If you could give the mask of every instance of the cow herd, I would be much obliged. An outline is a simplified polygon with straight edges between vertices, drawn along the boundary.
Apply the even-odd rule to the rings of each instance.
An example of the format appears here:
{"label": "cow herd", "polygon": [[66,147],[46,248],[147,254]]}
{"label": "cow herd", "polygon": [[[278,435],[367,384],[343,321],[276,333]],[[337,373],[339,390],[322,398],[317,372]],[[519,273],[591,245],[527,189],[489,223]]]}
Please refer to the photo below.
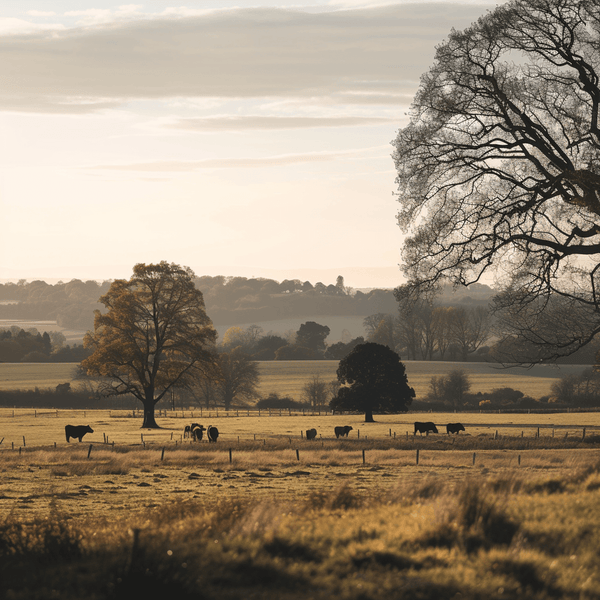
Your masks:
{"label": "cow herd", "polygon": [[[436,426],[433,422],[414,422],[414,436],[418,432],[421,436],[423,433],[427,434],[430,432],[434,433],[438,433],[438,430]],[[446,428],[447,434],[458,434],[462,431],[466,431],[464,427],[461,423],[447,423]]]}
{"label": "cow herd", "polygon": [[193,423],[190,425],[185,425],[183,437],[192,439],[199,442],[203,439],[203,435],[206,430],[206,436],[208,441],[216,443],[219,435],[219,432],[217,428],[211,425],[206,428],[202,425],[197,423]]}
{"label": "cow herd", "polygon": [[[206,428],[202,425],[198,423],[192,423],[185,426],[183,437],[199,442],[203,439],[205,431],[208,442],[217,442],[219,434],[217,427],[210,425]],[[66,442],[70,442],[70,438],[78,438],[80,443],[85,433],[94,433],[89,425],[65,425]],[[417,432],[420,434],[439,433],[436,425],[432,422],[414,422],[414,436]],[[335,426],[334,431],[336,438],[344,437],[348,438],[349,432],[354,429],[350,426]],[[447,434],[458,434],[466,428],[460,423],[447,423],[446,428]],[[306,439],[311,440],[316,439],[317,433],[316,429],[312,428],[305,431]]]}

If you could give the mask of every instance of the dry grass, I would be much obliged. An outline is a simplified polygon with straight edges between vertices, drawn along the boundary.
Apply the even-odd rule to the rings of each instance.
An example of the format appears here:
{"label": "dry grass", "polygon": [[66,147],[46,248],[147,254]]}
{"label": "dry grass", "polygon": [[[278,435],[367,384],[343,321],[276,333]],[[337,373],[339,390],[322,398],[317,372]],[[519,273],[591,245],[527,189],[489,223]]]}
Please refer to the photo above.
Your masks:
{"label": "dry grass", "polygon": [[[517,368],[501,369],[487,363],[463,363],[428,361],[405,361],[409,384],[415,389],[417,398],[422,398],[428,393],[431,377],[442,375],[453,369],[462,368],[469,374],[472,385],[471,391],[485,393],[497,388],[512,387],[536,399],[550,394],[552,383],[566,374],[579,373],[586,367],[578,365],[538,365],[530,369]],[[268,361],[259,363],[261,378],[259,389],[265,397],[271,392],[277,392],[281,395],[288,395],[297,400],[301,399],[303,385],[314,375],[319,375],[324,382],[336,379],[337,361]]]}
{"label": "dry grass", "polygon": [[[527,395],[538,398],[549,394],[553,382],[564,375],[572,373],[579,373],[586,367],[575,365],[564,365],[560,366],[538,365],[529,370],[520,368],[500,369],[486,363],[459,363],[428,361],[405,361],[409,383],[415,390],[418,398],[422,398],[427,394],[431,377],[441,375],[452,369],[461,368],[469,373],[472,384],[472,392],[488,392],[495,388],[510,387],[520,390]],[[315,375],[319,375],[326,382],[336,379],[337,361],[266,361],[258,363],[261,376],[259,391],[265,397],[272,392],[298,400],[302,399],[302,387]],[[7,363],[0,365],[0,390],[9,390],[54,389],[58,383],[70,382],[75,386],[75,364]]]}
{"label": "dry grass", "polygon": [[[498,473],[472,473],[456,479],[430,469],[416,478],[400,476],[387,488],[361,479],[364,470],[357,470],[352,479],[341,479],[329,490],[313,485],[283,499],[272,493],[226,495],[224,487],[214,489],[211,497],[175,492],[133,510],[125,509],[78,515],[66,509],[63,498],[55,497],[46,513],[14,509],[0,517],[0,561],[11,561],[0,582],[0,596],[17,600],[35,598],[125,598],[162,595],[209,600],[247,598],[374,600],[401,598],[428,600],[457,597],[474,600],[489,598],[590,600],[600,596],[597,541],[600,530],[600,505],[597,501],[600,469],[597,457],[560,474],[506,469]],[[201,470],[193,485],[207,487],[210,481]],[[94,488],[87,476],[78,483],[89,496]],[[223,470],[221,478],[237,474]]]}

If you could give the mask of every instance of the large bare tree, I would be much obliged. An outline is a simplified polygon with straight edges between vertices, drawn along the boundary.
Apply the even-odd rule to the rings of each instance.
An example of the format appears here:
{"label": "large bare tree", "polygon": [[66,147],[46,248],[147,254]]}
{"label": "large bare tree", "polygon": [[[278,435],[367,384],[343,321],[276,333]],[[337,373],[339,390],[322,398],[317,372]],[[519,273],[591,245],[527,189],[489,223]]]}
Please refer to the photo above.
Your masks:
{"label": "large bare tree", "polygon": [[425,288],[446,280],[466,286],[488,275],[503,284],[504,291],[495,304],[507,332],[520,336],[536,349],[534,360],[569,354],[588,343],[600,330],[599,262],[600,250],[600,4],[595,0],[513,0],[496,8],[464,31],[452,31],[447,40],[438,47],[433,67],[423,76],[411,110],[411,123],[397,134],[394,156],[398,176],[399,224],[408,234],[403,249],[404,269],[412,285]]}

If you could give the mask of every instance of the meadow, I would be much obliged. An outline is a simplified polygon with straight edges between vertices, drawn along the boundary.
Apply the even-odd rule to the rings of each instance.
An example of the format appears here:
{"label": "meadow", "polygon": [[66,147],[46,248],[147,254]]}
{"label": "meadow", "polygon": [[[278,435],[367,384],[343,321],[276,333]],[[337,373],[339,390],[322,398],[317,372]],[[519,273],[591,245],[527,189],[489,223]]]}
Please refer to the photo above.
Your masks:
{"label": "meadow", "polygon": [[[142,411],[1,409],[0,414],[0,597],[21,600],[55,598],[118,599],[162,595],[209,600],[260,599],[420,600],[505,598],[590,600],[600,597],[598,537],[600,533],[600,413],[525,414],[455,413],[376,415],[376,423],[365,423],[362,415],[301,414],[287,411],[213,410],[159,411],[157,430],[142,430]],[[286,368],[294,390],[319,367],[325,381],[336,364],[261,363],[264,379],[281,394]],[[218,443],[193,442],[183,436],[184,426],[192,421],[218,426]],[[82,442],[64,440],[66,423],[92,426]],[[426,436],[412,435],[415,420],[435,420],[441,433]],[[528,372],[531,385],[546,386],[556,371],[542,368]],[[425,364],[409,373],[411,383],[444,366]],[[456,436],[445,435],[444,424],[461,420],[467,431]],[[332,430],[338,425],[353,426],[348,439],[336,439]],[[303,431],[315,427],[318,439],[307,441]],[[480,378],[498,375],[473,364]]]}
{"label": "meadow", "polygon": [[[590,599],[600,597],[598,536],[600,532],[600,417],[597,413],[554,415],[461,415],[467,431],[458,435],[413,436],[410,427],[419,414],[378,416],[375,424],[365,424],[359,415],[229,416],[203,413],[203,423],[217,425],[222,434],[216,444],[184,440],[182,427],[199,414],[161,413],[159,430],[140,430],[141,414],[122,411],[41,411],[1,409],[0,420],[2,489],[0,493],[0,596],[13,599],[74,598],[104,599],[164,595],[208,600],[250,598],[373,600],[463,598],[557,598]],[[92,425],[82,443],[64,440],[64,423]],[[335,439],[332,428],[339,423],[353,425],[348,439]],[[317,440],[307,441],[300,432],[313,425],[320,432]],[[457,417],[452,413],[433,415],[438,425]]]}
{"label": "meadow", "polygon": [[[495,388],[512,387],[536,399],[550,394],[552,384],[564,375],[581,373],[586,367],[581,365],[537,365],[530,369],[518,367],[503,368],[487,363],[465,363],[430,361],[407,361],[405,364],[409,383],[415,390],[417,398],[423,398],[427,393],[431,377],[442,375],[453,369],[460,368],[465,370],[469,375],[472,386],[471,392],[489,392]],[[325,382],[335,380],[338,361],[259,361],[260,380],[258,390],[263,398],[276,391],[281,396],[289,396],[297,400],[302,399],[302,388],[314,376],[318,376]],[[77,365],[72,363],[49,364],[45,363],[0,363],[0,390],[55,388],[59,383],[70,382],[75,389],[80,384],[75,379]]]}

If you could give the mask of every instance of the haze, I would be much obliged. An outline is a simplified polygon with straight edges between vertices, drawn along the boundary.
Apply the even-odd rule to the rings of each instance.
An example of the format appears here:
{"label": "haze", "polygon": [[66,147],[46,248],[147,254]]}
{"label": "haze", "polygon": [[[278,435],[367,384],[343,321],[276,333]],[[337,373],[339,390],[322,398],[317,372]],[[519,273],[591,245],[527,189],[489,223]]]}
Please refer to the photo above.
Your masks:
{"label": "haze", "polygon": [[390,142],[407,120],[407,112],[422,73],[432,62],[435,48],[453,28],[463,29],[498,2],[362,2],[357,0],[253,2],[190,1],[176,8],[160,0],[122,6],[101,0],[3,0],[0,15],[0,95],[1,153],[0,204],[4,225],[0,243],[0,279],[109,279],[129,276],[134,263],[168,261],[190,266],[199,275],[235,275],[332,282],[339,273],[351,287],[392,287],[402,282],[399,268],[401,236],[396,223],[395,178]]}

